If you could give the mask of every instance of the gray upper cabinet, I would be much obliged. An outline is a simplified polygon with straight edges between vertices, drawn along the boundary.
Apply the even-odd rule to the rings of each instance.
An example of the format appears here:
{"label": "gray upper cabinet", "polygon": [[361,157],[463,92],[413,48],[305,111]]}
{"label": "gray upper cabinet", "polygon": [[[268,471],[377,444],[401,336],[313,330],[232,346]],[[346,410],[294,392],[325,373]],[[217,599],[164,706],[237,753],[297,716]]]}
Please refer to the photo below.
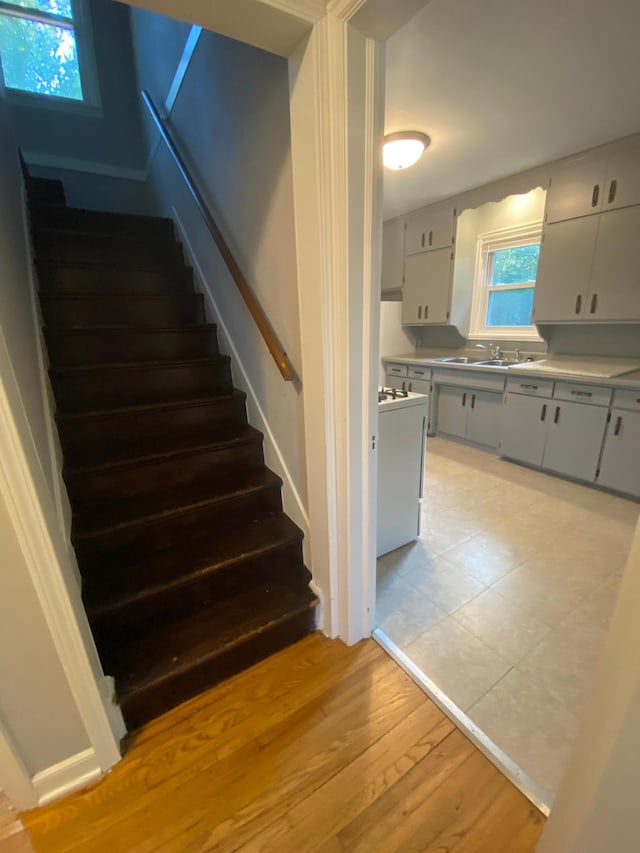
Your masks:
{"label": "gray upper cabinet", "polygon": [[383,223],[381,289],[383,294],[401,291],[403,285],[404,265],[404,239],[405,235],[404,220],[395,219]]}
{"label": "gray upper cabinet", "polygon": [[454,208],[450,207],[434,212],[427,209],[410,214],[406,217],[406,227],[404,251],[406,255],[435,250],[452,246],[455,223]]}
{"label": "gray upper cabinet", "polygon": [[601,210],[604,211],[636,205],[640,205],[640,149],[634,147],[611,159],[607,163],[607,175],[601,200]]}
{"label": "gray upper cabinet", "polygon": [[603,213],[599,218],[599,226],[590,283],[588,303],[584,305],[590,319],[605,321],[640,319],[640,205]]}
{"label": "gray upper cabinet", "polygon": [[535,288],[533,320],[537,323],[570,321],[583,318],[588,304],[588,289],[590,281],[599,223],[599,217],[584,217],[545,225]]}
{"label": "gray upper cabinet", "polygon": [[443,324],[448,322],[450,314],[451,282],[453,265],[451,248],[444,248],[405,257],[402,318],[403,325]]}
{"label": "gray upper cabinet", "polygon": [[607,174],[607,164],[605,160],[577,164],[559,169],[553,173],[548,189],[545,213],[545,222],[552,223],[575,218],[599,212]]}

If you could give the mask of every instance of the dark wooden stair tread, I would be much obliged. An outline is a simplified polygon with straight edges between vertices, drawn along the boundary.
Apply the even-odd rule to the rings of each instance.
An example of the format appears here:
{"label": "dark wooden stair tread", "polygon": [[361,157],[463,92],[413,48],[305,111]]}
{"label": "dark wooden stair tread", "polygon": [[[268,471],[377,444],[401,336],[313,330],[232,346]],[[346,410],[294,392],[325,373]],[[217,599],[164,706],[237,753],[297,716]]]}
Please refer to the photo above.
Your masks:
{"label": "dark wooden stair tread", "polygon": [[125,291],[103,292],[68,292],[60,293],[49,291],[42,291],[38,294],[40,299],[46,301],[58,301],[65,302],[84,301],[98,303],[116,300],[134,302],[152,302],[157,301],[172,302],[178,300],[190,301],[203,299],[203,295],[199,293],[181,292],[133,292]]}
{"label": "dark wooden stair tread", "polygon": [[[85,271],[90,274],[96,267],[105,270],[121,271],[125,265],[122,261],[109,261],[101,260],[83,261],[68,259],[60,259],[42,258],[36,257],[37,267],[43,269],[47,267],[60,268],[67,268]],[[179,263],[164,263],[160,261],[156,263],[141,262],[126,262],[126,271],[155,272],[167,273],[173,271],[178,274],[184,274],[185,270],[192,270],[187,264]],[[48,292],[46,287],[40,286],[40,291]]]}
{"label": "dark wooden stair tread", "polygon": [[[93,507],[100,521],[86,522],[89,526],[74,532],[73,539],[76,545],[89,542],[96,537],[102,538],[106,535],[128,527],[142,525],[163,519],[168,520],[171,516],[187,514],[194,510],[228,501],[267,489],[281,486],[281,478],[265,467],[243,472],[213,481],[195,483],[188,487],[184,486],[141,496],[128,500],[124,498],[118,504],[100,505]],[[84,505],[82,519],[92,507]],[[79,519],[78,515],[74,513],[74,519]]]}
{"label": "dark wooden stair tread", "polygon": [[203,323],[166,327],[129,326],[102,326],[80,327],[46,326],[46,335],[85,336],[92,337],[98,334],[129,334],[134,335],[145,334],[154,335],[167,333],[178,334],[187,334],[191,335],[195,333],[211,334],[217,330],[216,324]]}
{"label": "dark wooden stair tread", "polygon": [[[151,228],[164,228],[173,231],[173,223],[171,219],[146,215],[92,210],[94,209],[71,207],[63,204],[41,201],[37,201],[30,204],[31,217],[37,227],[41,227],[40,222],[50,217],[60,217],[61,221],[72,219],[98,224],[103,228],[111,223],[116,224],[121,223],[130,227],[137,225],[145,226]],[[59,224],[60,220],[56,220],[55,229],[66,230]]]}
{"label": "dark wooden stair tread", "polygon": [[[233,389],[229,392],[215,394],[205,397],[193,397],[169,401],[119,407],[114,407],[73,412],[57,411],[55,420],[69,423],[73,423],[115,416],[135,416],[141,413],[181,409],[192,406],[214,405],[227,402],[231,399],[246,399],[245,393],[237,389]],[[138,364],[126,366],[138,367]]]}
{"label": "dark wooden stair tread", "polygon": [[260,586],[240,591],[231,599],[216,602],[173,623],[161,622],[144,634],[135,638],[135,655],[131,654],[129,646],[123,647],[121,656],[115,656],[114,671],[118,681],[118,697],[123,703],[134,694],[171,679],[180,673],[196,667],[205,660],[220,657],[232,648],[263,632],[274,624],[318,605],[318,600],[305,583],[298,588],[287,585],[272,584],[267,589]]}
{"label": "dark wooden stair tread", "polygon": [[[187,551],[183,545],[154,557],[153,562],[159,564],[158,578],[142,586],[135,571],[135,562],[131,560],[130,571],[123,573],[118,588],[112,591],[109,597],[102,595],[100,604],[88,605],[89,618],[95,619],[131,605],[151,596],[176,590],[208,575],[228,569],[241,562],[259,557],[267,557],[276,550],[302,541],[303,533],[284,513],[257,520],[244,528],[240,543],[237,530],[226,530],[209,534],[191,542]],[[122,560],[126,561],[127,557],[123,553]]]}
{"label": "dark wooden stair tread", "polygon": [[162,461],[169,460],[176,460],[182,457],[190,456],[212,450],[232,448],[250,442],[261,442],[263,438],[263,433],[248,425],[218,436],[206,443],[201,442],[197,444],[178,447],[170,447],[165,450],[157,450],[153,448],[146,448],[147,452],[138,452],[134,456],[121,458],[105,463],[99,463],[94,465],[72,466],[65,466],[64,473],[66,480],[93,476],[97,474],[111,472],[133,467],[140,467]]}
{"label": "dark wooden stair tread", "polygon": [[174,367],[194,365],[227,363],[231,360],[229,356],[220,354],[189,358],[148,361],[141,362],[137,361],[113,362],[85,365],[55,366],[50,367],[49,374],[53,377],[75,375],[86,373],[97,373],[116,369],[127,370],[151,370],[164,367]]}

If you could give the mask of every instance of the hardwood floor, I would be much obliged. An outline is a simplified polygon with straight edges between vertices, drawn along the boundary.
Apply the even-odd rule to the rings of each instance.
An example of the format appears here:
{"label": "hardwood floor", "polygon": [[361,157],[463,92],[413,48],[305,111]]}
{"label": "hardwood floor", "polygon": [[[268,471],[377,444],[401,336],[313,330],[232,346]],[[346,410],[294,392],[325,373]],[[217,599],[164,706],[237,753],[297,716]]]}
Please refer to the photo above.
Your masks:
{"label": "hardwood floor", "polygon": [[1,853],[32,853],[33,849],[28,837],[24,830],[17,812],[13,807],[3,791],[0,790],[0,849]]}
{"label": "hardwood floor", "polygon": [[214,851],[277,851],[283,853],[354,851],[381,853],[398,850],[467,853],[525,853],[534,850],[545,820],[371,639],[350,648],[315,634],[147,724],[132,737],[126,757],[105,778],[80,792],[22,816],[36,852],[127,853]]}

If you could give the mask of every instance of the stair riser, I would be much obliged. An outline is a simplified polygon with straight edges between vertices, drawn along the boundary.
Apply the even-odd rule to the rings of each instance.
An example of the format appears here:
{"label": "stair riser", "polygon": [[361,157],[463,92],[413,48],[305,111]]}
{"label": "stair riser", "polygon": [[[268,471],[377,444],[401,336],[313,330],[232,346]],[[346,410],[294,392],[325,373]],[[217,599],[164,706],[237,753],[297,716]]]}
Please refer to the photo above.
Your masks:
{"label": "stair riser", "polygon": [[155,264],[163,262],[178,265],[184,262],[181,244],[161,238],[141,239],[130,239],[116,235],[109,236],[79,235],[61,231],[51,235],[40,233],[34,234],[34,245],[38,259],[48,261],[62,261],[74,263],[103,263],[120,264],[132,266],[144,264]]}
{"label": "stair riser", "polygon": [[156,298],[146,300],[128,299],[117,296],[103,299],[42,299],[43,317],[47,325],[60,328],[114,326],[158,327],[162,328],[205,323],[206,319],[202,296],[195,295],[182,297],[169,295],[165,298],[160,300]]}
{"label": "stair riser", "polygon": [[198,358],[218,355],[217,336],[214,329],[173,331],[99,332],[91,334],[59,333],[48,330],[46,336],[50,363],[56,367],[73,367],[130,362],[152,362]]}
{"label": "stair riser", "polygon": [[[280,551],[240,562],[201,578],[176,590],[163,592],[112,611],[101,613],[99,617],[89,614],[93,634],[103,663],[113,664],[109,651],[121,643],[125,634],[133,635],[154,622],[185,616],[212,602],[226,599],[233,595],[239,587],[245,588],[262,583],[288,583],[293,588],[301,588],[308,585],[311,576],[302,564],[301,548],[299,543]],[[83,583],[83,594],[86,605],[90,610],[90,601]]]}
{"label": "stair riser", "polygon": [[142,412],[131,415],[111,415],[72,422],[65,420],[59,422],[59,431],[65,459],[69,464],[80,465],[132,457],[138,451],[153,452],[154,447],[165,446],[167,435],[176,435],[176,448],[207,442],[213,435],[227,429],[246,424],[245,400],[231,396],[229,400],[211,405],[192,406],[164,411]]}
{"label": "stair riser", "polygon": [[194,293],[192,269],[181,265],[164,269],[128,269],[112,267],[88,267],[37,263],[40,291],[48,293],[71,294],[75,293],[98,294],[113,294],[121,291],[129,293]]}
{"label": "stair riser", "polygon": [[127,369],[117,368],[101,371],[98,377],[92,372],[69,375],[53,376],[52,383],[59,410],[66,412],[78,412],[175,401],[231,392],[232,384],[230,364],[227,360],[217,362],[209,362],[198,365],[192,364],[180,366],[139,369]]}
{"label": "stair riser", "polygon": [[88,475],[66,478],[66,485],[72,505],[77,511],[82,511],[86,503],[116,501],[122,496],[132,497],[152,493],[164,488],[184,486],[188,489],[190,485],[206,480],[260,467],[263,463],[262,441],[253,441],[239,446],[189,455],[152,463],[141,464],[99,474]]}
{"label": "stair riser", "polygon": [[150,553],[174,546],[190,537],[194,538],[217,525],[235,527],[280,512],[282,508],[280,487],[269,486],[238,497],[233,497],[183,513],[167,517],[163,516],[138,524],[132,524],[106,533],[85,537],[80,535],[105,519],[99,511],[95,517],[84,511],[81,518],[73,518],[72,537],[82,567],[84,554],[122,549],[143,539]]}
{"label": "stair riser", "polygon": [[203,662],[200,666],[139,693],[123,702],[122,709],[129,730],[131,731],[204,690],[264,659],[307,635],[315,630],[315,611],[310,609],[291,617],[285,622],[276,624],[259,635],[212,660]]}
{"label": "stair riser", "polygon": [[121,235],[127,236],[146,237],[153,239],[171,241],[175,241],[175,232],[172,221],[140,216],[134,216],[54,206],[41,205],[35,207],[32,212],[32,221],[36,228],[42,228]]}
{"label": "stair riser", "polygon": [[64,205],[66,201],[63,183],[58,180],[31,177],[28,182],[28,192],[29,200],[33,202],[39,202],[49,204]]}

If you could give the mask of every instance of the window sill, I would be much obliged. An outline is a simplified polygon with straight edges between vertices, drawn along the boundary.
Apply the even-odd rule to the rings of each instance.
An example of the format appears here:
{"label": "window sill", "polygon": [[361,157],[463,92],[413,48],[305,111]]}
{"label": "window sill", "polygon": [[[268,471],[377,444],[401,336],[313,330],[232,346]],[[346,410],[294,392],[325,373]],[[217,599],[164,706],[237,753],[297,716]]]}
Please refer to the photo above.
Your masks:
{"label": "window sill", "polygon": [[530,330],[496,327],[495,330],[479,331],[469,333],[469,340],[493,341],[495,340],[524,341],[522,342],[530,341],[543,342],[544,340],[534,328]]}
{"label": "window sill", "polygon": [[5,100],[14,107],[21,108],[48,109],[61,113],[100,118],[104,116],[101,105],[85,100],[81,101],[67,98],[63,98],[22,91],[17,89],[5,88],[4,92]]}

